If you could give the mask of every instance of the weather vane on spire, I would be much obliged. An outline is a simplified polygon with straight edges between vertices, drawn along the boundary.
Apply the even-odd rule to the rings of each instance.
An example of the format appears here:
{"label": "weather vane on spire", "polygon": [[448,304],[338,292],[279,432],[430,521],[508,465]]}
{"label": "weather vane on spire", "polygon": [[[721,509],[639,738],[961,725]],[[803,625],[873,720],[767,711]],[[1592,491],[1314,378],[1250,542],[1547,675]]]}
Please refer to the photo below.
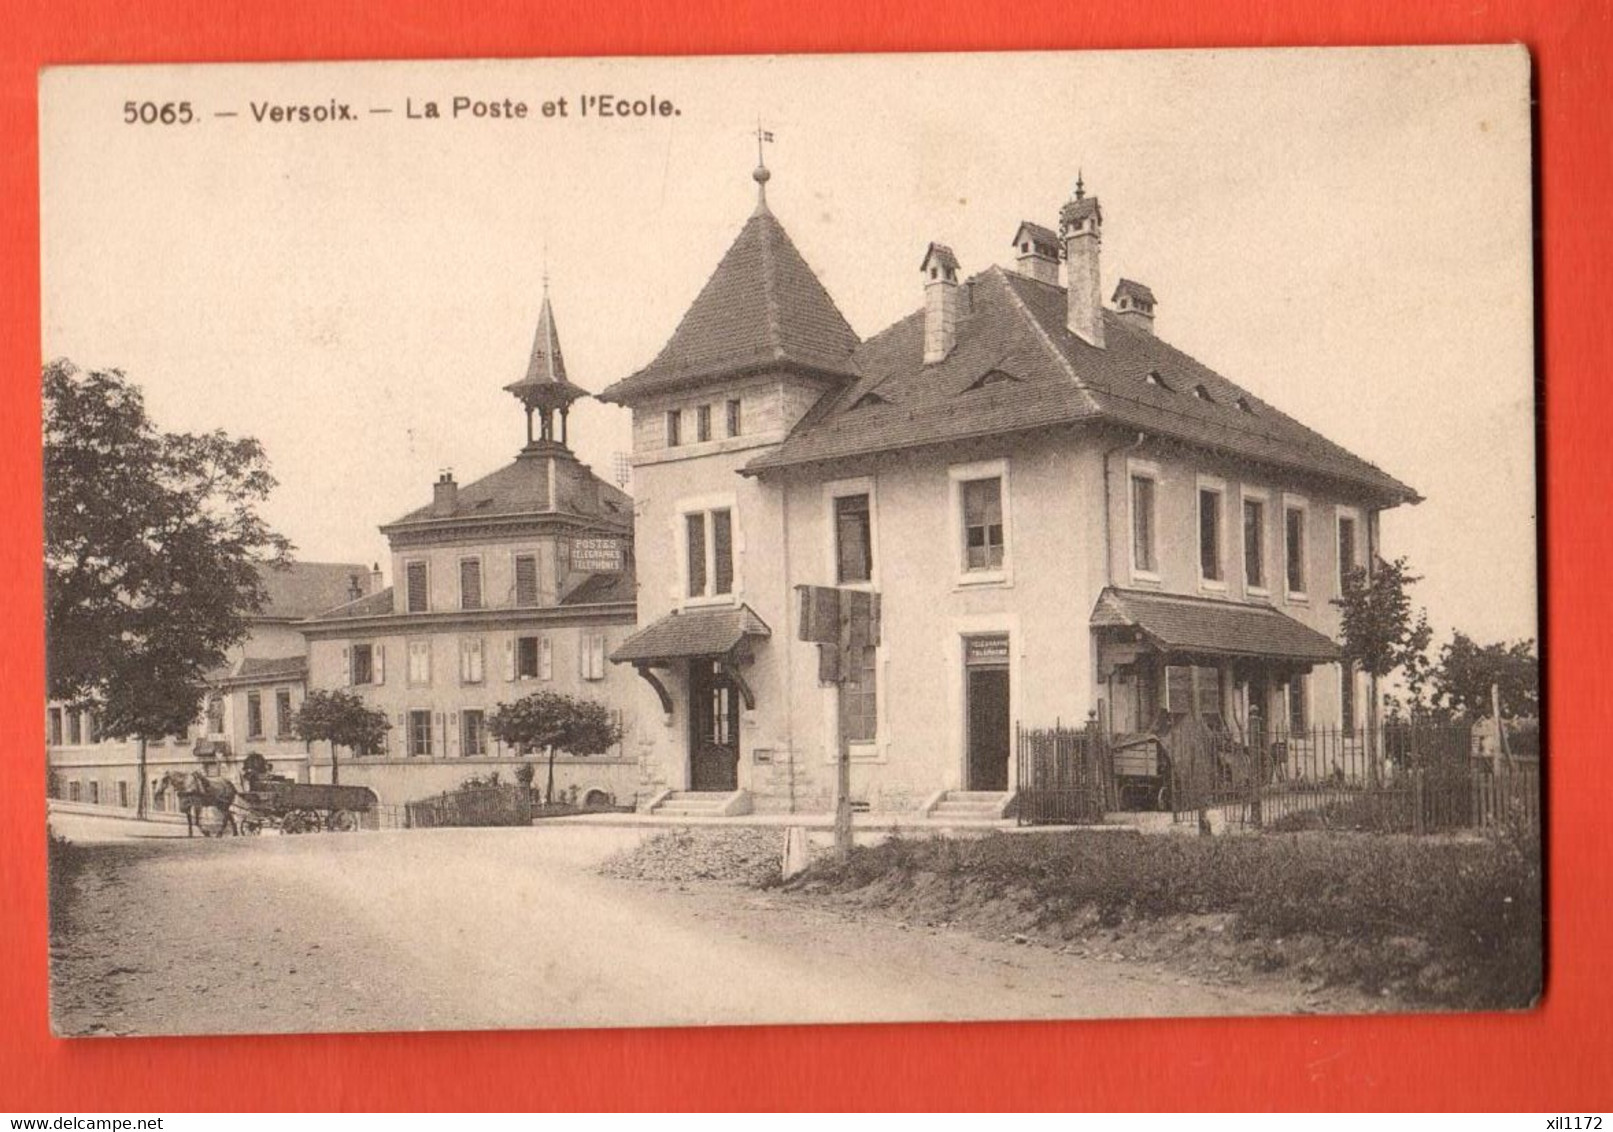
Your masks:
{"label": "weather vane on spire", "polygon": [[1078,175],[1075,187],[1074,194],[1075,199],[1079,200],[1084,198],[1084,184],[1082,170],[1078,168]]}
{"label": "weather vane on spire", "polygon": [[758,183],[758,208],[765,208],[766,204],[765,191],[765,186],[771,175],[765,164],[764,143],[772,143],[774,139],[773,132],[764,129],[759,118],[755,133],[758,151],[758,164],[753,173],[753,179]]}

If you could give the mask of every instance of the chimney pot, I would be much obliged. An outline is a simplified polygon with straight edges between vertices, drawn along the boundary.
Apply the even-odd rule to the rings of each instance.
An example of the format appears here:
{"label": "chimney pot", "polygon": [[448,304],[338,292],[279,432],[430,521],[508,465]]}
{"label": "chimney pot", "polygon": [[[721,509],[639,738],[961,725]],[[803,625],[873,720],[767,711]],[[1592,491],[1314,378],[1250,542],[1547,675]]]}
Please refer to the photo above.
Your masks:
{"label": "chimney pot", "polygon": [[451,516],[457,508],[457,496],[458,484],[454,481],[451,471],[444,471],[434,486],[434,496],[432,506],[433,516]]}
{"label": "chimney pot", "polygon": [[1157,300],[1150,288],[1143,284],[1122,278],[1117,286],[1112,298],[1116,312],[1122,321],[1146,334],[1153,334],[1154,314]]}
{"label": "chimney pot", "polygon": [[943,361],[955,346],[962,299],[958,280],[959,266],[956,256],[948,246],[932,242],[928,247],[921,265],[925,294],[924,363],[928,365]]}
{"label": "chimney pot", "polygon": [[1059,264],[1062,254],[1058,236],[1050,229],[1030,221],[1022,221],[1013,241],[1017,256],[1017,270],[1020,275],[1054,286],[1058,284]]}
{"label": "chimney pot", "polygon": [[1062,207],[1060,215],[1060,235],[1064,243],[1067,272],[1067,325],[1069,330],[1086,342],[1099,348],[1104,348],[1103,315],[1100,275],[1101,228],[1102,218],[1098,198],[1085,195],[1083,185],[1078,181],[1075,193]]}

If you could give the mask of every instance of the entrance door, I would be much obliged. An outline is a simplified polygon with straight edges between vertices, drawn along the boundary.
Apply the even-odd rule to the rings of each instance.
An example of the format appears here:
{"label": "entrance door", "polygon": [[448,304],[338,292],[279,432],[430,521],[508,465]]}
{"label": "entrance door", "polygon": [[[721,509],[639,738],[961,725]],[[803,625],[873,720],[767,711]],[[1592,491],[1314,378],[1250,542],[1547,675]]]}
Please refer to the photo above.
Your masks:
{"label": "entrance door", "polygon": [[731,680],[712,661],[692,661],[690,667],[690,788],[694,791],[730,792],[737,789],[739,714],[739,696]]}
{"label": "entrance door", "polygon": [[982,791],[1007,791],[1009,778],[1008,769],[1011,744],[1010,695],[1009,671],[1006,666],[984,667],[974,666],[967,669],[968,765],[967,789]]}

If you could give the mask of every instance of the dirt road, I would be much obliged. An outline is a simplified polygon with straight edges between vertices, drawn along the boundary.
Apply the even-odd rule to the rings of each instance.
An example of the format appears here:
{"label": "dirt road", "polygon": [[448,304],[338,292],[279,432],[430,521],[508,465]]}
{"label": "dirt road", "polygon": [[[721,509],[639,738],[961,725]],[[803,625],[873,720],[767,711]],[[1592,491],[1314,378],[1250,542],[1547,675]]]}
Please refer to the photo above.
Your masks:
{"label": "dirt road", "polygon": [[709,886],[670,891],[597,875],[599,861],[647,836],[644,830],[556,825],[533,829],[420,831],[217,840],[111,840],[85,846],[65,925],[53,943],[53,1016],[61,1034],[147,1034],[982,1019],[1295,1012],[1309,1005],[1297,987],[1207,986],[1149,966],[1084,958],[881,920],[856,919],[788,896]]}

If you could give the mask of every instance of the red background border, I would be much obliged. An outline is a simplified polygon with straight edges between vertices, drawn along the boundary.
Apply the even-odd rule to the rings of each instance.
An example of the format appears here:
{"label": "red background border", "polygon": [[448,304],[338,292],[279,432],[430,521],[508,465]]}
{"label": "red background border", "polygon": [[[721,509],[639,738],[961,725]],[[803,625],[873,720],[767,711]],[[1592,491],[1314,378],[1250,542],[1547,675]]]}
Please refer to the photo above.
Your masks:
{"label": "red background border", "polygon": [[[1595,1110],[1613,1098],[1610,996],[1610,765],[1587,725],[1607,723],[1608,604],[1602,573],[1613,558],[1606,441],[1612,296],[1607,212],[1613,145],[1604,63],[1613,53],[1609,8],[1597,0],[1541,4],[1460,0],[1386,6],[1376,0],[1201,0],[1172,4],[985,3],[980,0],[623,3],[477,4],[423,0],[260,4],[157,0],[141,3],[11,2],[0,35],[0,689],[0,1014],[0,1109],[49,1111],[602,1107],[1421,1108]],[[1512,42],[1532,49],[1537,96],[1540,346],[1545,398],[1543,463],[1550,760],[1548,995],[1529,1015],[956,1025],[62,1041],[48,1036],[43,861],[41,590],[39,550],[37,68],[48,64],[181,61]]]}

